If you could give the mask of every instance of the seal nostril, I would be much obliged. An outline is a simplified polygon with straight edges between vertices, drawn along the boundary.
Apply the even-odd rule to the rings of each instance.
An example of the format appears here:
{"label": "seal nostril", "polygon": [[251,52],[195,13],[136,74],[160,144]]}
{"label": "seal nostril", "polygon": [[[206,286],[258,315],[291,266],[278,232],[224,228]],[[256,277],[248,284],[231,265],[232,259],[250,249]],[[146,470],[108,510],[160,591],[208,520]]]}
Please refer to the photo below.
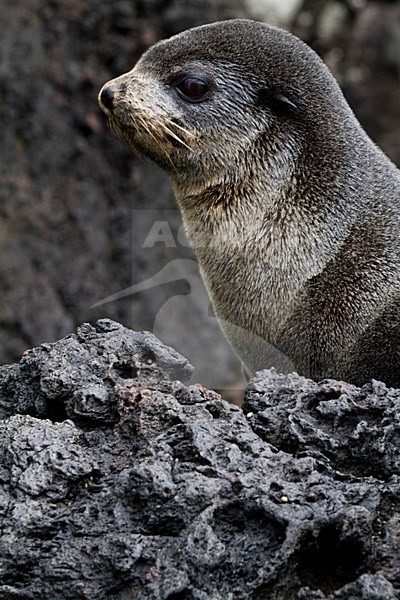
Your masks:
{"label": "seal nostril", "polygon": [[112,110],[113,106],[114,93],[111,87],[109,85],[108,87],[104,87],[100,95],[101,101],[105,108]]}

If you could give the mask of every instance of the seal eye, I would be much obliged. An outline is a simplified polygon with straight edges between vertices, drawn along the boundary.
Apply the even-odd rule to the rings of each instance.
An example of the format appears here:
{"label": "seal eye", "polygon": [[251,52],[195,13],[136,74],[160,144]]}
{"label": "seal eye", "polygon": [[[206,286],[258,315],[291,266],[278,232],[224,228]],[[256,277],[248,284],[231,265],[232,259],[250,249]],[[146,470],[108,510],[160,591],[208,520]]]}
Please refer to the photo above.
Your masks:
{"label": "seal eye", "polygon": [[203,100],[209,89],[209,86],[207,82],[199,78],[195,77],[187,77],[179,82],[175,87],[180,97],[185,100],[189,102],[198,102]]}

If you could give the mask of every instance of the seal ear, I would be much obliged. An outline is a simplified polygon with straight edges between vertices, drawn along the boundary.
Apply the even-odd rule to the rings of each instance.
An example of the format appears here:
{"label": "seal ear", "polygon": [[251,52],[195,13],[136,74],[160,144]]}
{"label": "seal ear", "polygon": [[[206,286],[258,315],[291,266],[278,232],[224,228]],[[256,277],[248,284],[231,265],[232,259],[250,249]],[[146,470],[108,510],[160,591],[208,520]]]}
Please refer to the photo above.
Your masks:
{"label": "seal ear", "polygon": [[280,112],[297,111],[299,106],[285,95],[270,88],[261,88],[258,93],[258,99],[260,103],[270,108],[276,112]]}
{"label": "seal ear", "polygon": [[274,99],[278,102],[285,104],[290,107],[296,110],[297,110],[298,106],[288,98],[284,95],[279,93],[275,95]]}

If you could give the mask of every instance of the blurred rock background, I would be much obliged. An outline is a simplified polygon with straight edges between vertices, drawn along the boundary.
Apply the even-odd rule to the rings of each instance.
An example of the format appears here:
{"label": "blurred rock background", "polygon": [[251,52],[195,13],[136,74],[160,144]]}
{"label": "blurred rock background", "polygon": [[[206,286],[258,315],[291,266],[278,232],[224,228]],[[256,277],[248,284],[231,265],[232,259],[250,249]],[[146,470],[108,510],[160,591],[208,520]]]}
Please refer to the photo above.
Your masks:
{"label": "blurred rock background", "polygon": [[[27,347],[54,340],[73,331],[78,323],[109,317],[137,330],[148,329],[186,356],[198,367],[195,379],[210,387],[231,387],[239,377],[239,365],[219,331],[197,272],[194,258],[182,235],[180,218],[167,177],[155,165],[137,160],[109,131],[97,103],[97,93],[105,81],[131,69],[142,52],[152,43],[192,26],[225,18],[251,17],[290,29],[319,52],[339,81],[348,100],[370,136],[400,166],[400,1],[352,0],[110,0],[0,0],[0,363],[16,361]],[[91,308],[103,299],[147,280],[158,285],[136,294],[122,293],[119,299]]]}

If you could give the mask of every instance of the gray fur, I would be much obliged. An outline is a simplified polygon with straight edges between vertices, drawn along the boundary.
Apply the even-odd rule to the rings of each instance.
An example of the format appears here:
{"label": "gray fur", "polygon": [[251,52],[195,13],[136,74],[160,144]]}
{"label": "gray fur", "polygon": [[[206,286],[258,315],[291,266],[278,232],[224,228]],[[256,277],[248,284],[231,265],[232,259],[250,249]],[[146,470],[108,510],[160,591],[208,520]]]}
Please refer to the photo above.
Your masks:
{"label": "gray fur", "polygon": [[[133,148],[159,162],[171,175],[188,236],[198,256],[201,272],[222,328],[250,374],[262,368],[274,366],[284,371],[293,370],[315,379],[334,377],[361,384],[372,377],[400,387],[400,172],[366,135],[349,107],[332,75],[314,51],[289,33],[254,21],[233,20],[194,28],[150,48],[130,72],[106,84],[115,92],[112,111],[102,106],[114,128]],[[213,82],[210,96],[201,103],[187,103],[177,95],[173,84],[178,73],[200,74]]]}

